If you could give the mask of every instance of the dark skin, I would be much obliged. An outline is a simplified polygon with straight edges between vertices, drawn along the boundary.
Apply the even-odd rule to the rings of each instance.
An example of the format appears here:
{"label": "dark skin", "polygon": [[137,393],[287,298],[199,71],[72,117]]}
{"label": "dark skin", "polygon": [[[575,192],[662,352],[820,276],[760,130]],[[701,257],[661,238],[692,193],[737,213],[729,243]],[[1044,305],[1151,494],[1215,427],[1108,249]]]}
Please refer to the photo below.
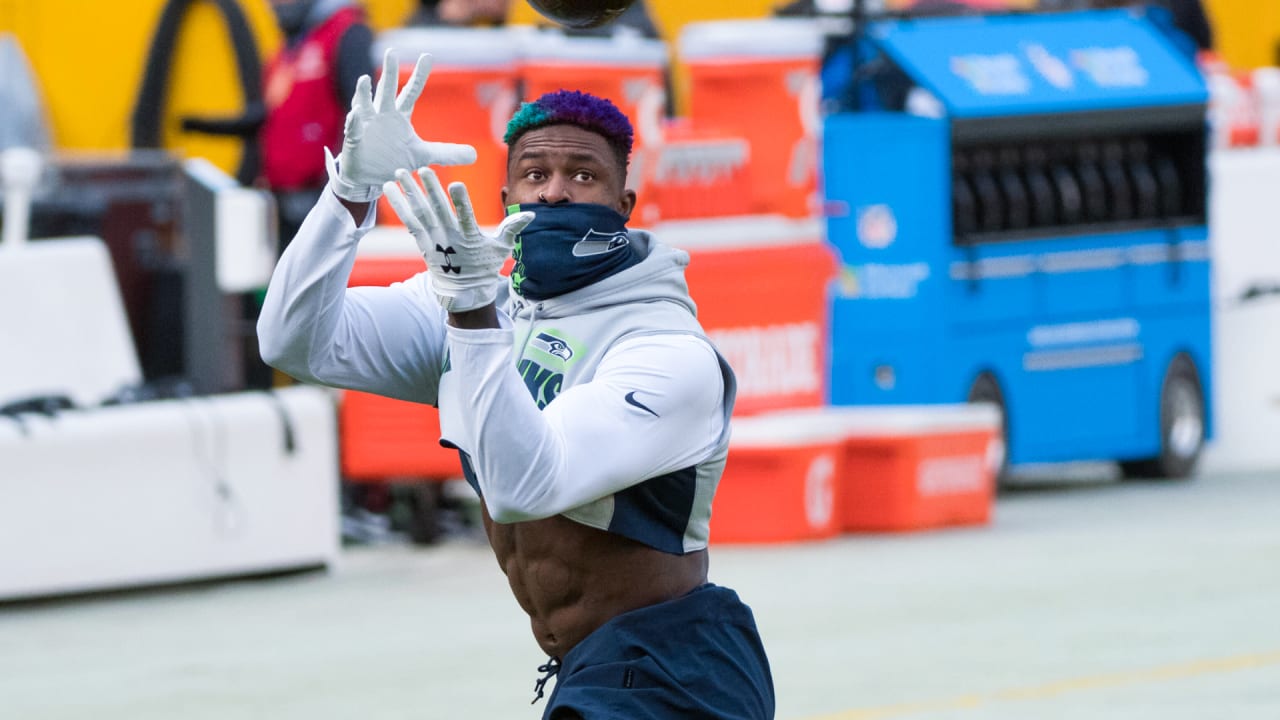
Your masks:
{"label": "dark skin", "polygon": [[[558,515],[540,520],[507,524],[494,523],[486,511],[483,515],[489,541],[518,603],[530,617],[535,639],[546,654],[561,658],[590,633],[619,614],[681,596],[707,581],[708,558],[705,550],[679,555],[664,553],[625,538],[583,525]],[[603,136],[571,125],[554,125],[525,132],[509,150],[507,185],[501,191],[503,205],[570,202],[603,204],[629,218],[636,201],[635,192],[625,188],[625,170]],[[470,312],[449,314],[448,324],[464,329],[499,328],[496,308],[491,305]],[[368,211],[368,204],[344,203],[358,224]]]}

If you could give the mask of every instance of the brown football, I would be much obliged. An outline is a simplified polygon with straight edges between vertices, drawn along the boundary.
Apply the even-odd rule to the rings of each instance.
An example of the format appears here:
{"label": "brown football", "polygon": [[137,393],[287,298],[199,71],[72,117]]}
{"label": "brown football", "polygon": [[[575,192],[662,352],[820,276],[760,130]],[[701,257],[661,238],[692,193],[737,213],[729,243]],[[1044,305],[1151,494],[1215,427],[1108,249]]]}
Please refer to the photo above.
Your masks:
{"label": "brown football", "polygon": [[598,27],[611,22],[628,9],[635,0],[527,0],[528,4],[545,17],[568,28],[579,29]]}

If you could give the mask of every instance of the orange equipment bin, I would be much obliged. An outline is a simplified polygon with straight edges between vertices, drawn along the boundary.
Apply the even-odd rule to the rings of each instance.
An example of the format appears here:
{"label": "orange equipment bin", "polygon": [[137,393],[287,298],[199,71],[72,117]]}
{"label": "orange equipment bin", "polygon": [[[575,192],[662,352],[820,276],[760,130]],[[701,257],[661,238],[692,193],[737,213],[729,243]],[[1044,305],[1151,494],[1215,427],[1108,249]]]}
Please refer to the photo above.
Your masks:
{"label": "orange equipment bin", "polygon": [[[431,141],[462,143],[474,146],[479,156],[475,164],[463,166],[433,166],[444,187],[455,181],[465,182],[469,191],[478,222],[482,225],[497,225],[505,215],[499,192],[506,179],[506,148],[502,141],[506,126],[517,106],[517,69],[518,49],[514,32],[505,29],[461,28],[404,28],[385,32],[378,37],[379,48],[394,47],[401,65],[399,83],[403,87],[420,52],[429,52],[433,58],[431,74],[410,119],[421,138]],[[400,224],[385,198],[379,201],[379,223]]]}
{"label": "orange equipment bin", "polygon": [[735,414],[746,415],[770,410],[823,405],[827,396],[826,384],[829,328],[827,291],[835,272],[835,261],[829,246],[822,240],[821,223],[758,216],[727,219],[666,223],[655,228],[655,236],[664,243],[688,250],[692,258],[685,273],[701,324],[734,370],[739,384]]}
{"label": "orange equipment bin", "polygon": [[700,127],[718,129],[723,135],[746,138],[750,145],[753,213],[778,213],[791,217],[809,217],[818,211],[819,108],[820,94],[819,73],[822,36],[820,28],[812,19],[733,20],[690,23],[682,29],[678,42],[679,53],[688,70],[689,116]]}
{"label": "orange equipment bin", "polygon": [[710,527],[710,541],[716,543],[772,543],[822,539],[836,536],[842,529],[839,514],[843,455],[840,435],[830,428],[762,415],[748,418],[735,418],[728,459],[714,499]]}
{"label": "orange equipment bin", "polygon": [[[434,407],[361,392],[345,391],[339,407],[339,442],[342,474],[346,479],[357,482],[377,482],[394,479],[415,478],[430,480],[445,480],[463,476],[457,452],[439,446],[440,431],[438,411]],[[388,285],[405,279],[426,269],[420,256],[358,257],[351,273],[349,286]]]}
{"label": "orange equipment bin", "polygon": [[822,423],[839,428],[845,439],[840,514],[844,531],[907,531],[946,526],[986,524],[990,520],[997,471],[1003,458],[999,409],[990,405],[939,405],[839,407],[823,409]]}
{"label": "orange equipment bin", "polygon": [[642,224],[653,224],[659,221],[749,215],[752,209],[750,167],[750,148],[746,140],[698,130],[686,119],[664,121],[662,141],[646,149],[646,175],[637,191],[641,201],[632,217]]}

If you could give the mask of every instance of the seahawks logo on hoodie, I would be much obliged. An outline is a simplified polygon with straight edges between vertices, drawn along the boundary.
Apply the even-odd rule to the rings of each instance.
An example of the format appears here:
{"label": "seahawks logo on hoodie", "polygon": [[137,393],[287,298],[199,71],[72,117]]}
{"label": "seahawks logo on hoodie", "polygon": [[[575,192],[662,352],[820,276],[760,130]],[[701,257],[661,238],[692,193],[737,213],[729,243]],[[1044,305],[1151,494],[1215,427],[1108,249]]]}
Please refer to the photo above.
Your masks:
{"label": "seahawks logo on hoodie", "polygon": [[518,370],[539,409],[545,408],[559,393],[563,386],[566,367],[572,364],[579,352],[575,350],[573,341],[554,335],[555,330],[537,332],[528,342],[527,349],[533,352],[531,357],[523,357],[518,364]]}
{"label": "seahawks logo on hoodie", "polygon": [[576,257],[586,257],[608,253],[629,246],[629,241],[627,231],[621,231],[613,233],[601,233],[591,228],[585,236],[572,247],[572,254]]}
{"label": "seahawks logo on hoodie", "polygon": [[537,348],[542,350],[547,353],[566,361],[570,360],[573,356],[574,352],[567,342],[561,339],[547,333],[541,332],[532,339],[530,344]]}

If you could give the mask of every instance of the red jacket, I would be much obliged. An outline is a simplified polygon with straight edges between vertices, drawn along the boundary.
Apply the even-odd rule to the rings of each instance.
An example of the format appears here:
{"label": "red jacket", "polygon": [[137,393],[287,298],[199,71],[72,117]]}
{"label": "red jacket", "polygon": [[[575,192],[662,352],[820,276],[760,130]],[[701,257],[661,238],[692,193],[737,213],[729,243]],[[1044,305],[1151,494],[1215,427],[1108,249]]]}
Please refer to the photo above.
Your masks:
{"label": "red jacket", "polygon": [[273,190],[292,190],[320,187],[327,181],[322,147],[329,147],[335,155],[339,152],[347,108],[347,99],[338,98],[335,62],[340,40],[351,26],[363,20],[362,10],[350,5],[339,10],[315,28],[301,41],[280,51],[270,62],[265,71],[265,95],[266,117],[260,132],[263,177]]}

